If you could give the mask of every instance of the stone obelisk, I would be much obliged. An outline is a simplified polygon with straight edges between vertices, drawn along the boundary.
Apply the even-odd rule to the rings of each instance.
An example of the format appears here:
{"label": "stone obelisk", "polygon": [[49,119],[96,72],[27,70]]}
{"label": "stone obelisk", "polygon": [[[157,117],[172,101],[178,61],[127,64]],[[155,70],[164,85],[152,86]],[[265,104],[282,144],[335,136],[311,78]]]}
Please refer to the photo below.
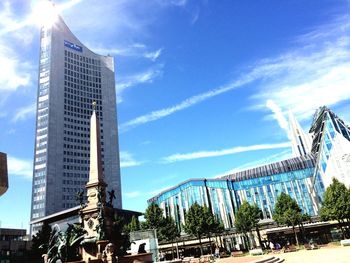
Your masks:
{"label": "stone obelisk", "polygon": [[110,232],[112,221],[111,223],[110,208],[106,208],[106,197],[105,190],[107,186],[103,179],[103,174],[101,157],[100,128],[98,119],[96,115],[96,104],[94,101],[93,105],[93,109],[90,126],[90,165],[89,180],[86,185],[87,195],[87,204],[81,209],[80,214],[81,214],[83,227],[87,232],[85,239],[82,254],[83,259],[86,263],[89,259],[92,262],[100,262],[102,256],[102,252],[105,246],[108,242],[107,237],[107,233]]}

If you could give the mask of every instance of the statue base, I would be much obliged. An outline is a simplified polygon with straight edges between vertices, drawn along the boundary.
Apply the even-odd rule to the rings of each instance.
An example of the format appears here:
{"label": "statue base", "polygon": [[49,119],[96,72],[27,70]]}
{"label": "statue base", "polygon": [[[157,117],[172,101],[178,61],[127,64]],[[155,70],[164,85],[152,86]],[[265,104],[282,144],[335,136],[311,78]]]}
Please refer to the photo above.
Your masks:
{"label": "statue base", "polygon": [[118,258],[118,263],[135,263],[133,262],[142,263],[151,263],[153,262],[152,257],[152,253],[140,253],[142,254],[127,255]]}

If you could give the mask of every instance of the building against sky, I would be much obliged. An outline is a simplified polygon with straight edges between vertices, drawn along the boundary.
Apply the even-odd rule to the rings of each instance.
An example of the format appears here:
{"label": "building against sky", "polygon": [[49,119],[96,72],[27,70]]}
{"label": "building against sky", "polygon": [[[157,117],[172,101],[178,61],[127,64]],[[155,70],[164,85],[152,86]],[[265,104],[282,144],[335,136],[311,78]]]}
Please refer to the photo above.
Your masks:
{"label": "building against sky", "polygon": [[213,179],[192,179],[182,183],[175,187],[165,191],[147,201],[150,203],[155,201],[164,211],[166,216],[172,216],[180,226],[185,223],[185,212],[196,202],[201,205],[209,207],[214,214],[218,216],[226,228],[230,228],[234,227],[234,223],[235,213],[245,199],[250,203],[256,203],[262,211],[264,219],[271,219],[274,207],[277,197],[281,192],[285,192],[292,196],[297,201],[303,212],[312,215],[317,215],[317,201],[311,194],[312,177],[314,169],[315,161],[313,156],[310,154],[254,168],[228,175],[223,178]]}
{"label": "building against sky", "polygon": [[[172,216],[180,227],[185,221],[185,212],[196,202],[201,205],[209,207],[214,214],[218,216],[226,228],[233,228],[235,213],[245,199],[251,204],[256,203],[262,211],[264,219],[272,219],[273,210],[278,196],[283,191],[296,200],[303,212],[313,216],[318,215],[320,206],[325,190],[331,182],[332,176],[349,186],[350,184],[350,131],[348,126],[328,108],[322,106],[315,114],[309,134],[304,133],[294,116],[290,114],[290,136],[294,158],[289,159],[241,171],[216,179],[192,179],[184,182],[170,189],[164,191],[149,200],[148,203],[155,202],[164,210],[165,216]],[[308,139],[313,137],[312,144]]]}
{"label": "building against sky", "polygon": [[289,130],[290,138],[292,146],[292,153],[293,157],[301,156],[311,152],[311,135],[304,132],[299,123],[296,119],[292,111],[289,111]]}
{"label": "building against sky", "polygon": [[315,191],[319,200],[323,199],[321,194],[324,186],[326,188],[331,184],[333,176],[348,187],[350,186],[350,131],[349,126],[345,124],[343,120],[339,118],[336,114],[326,107],[322,107],[316,110],[309,133],[313,134],[313,139],[311,152],[316,156],[316,168],[314,171],[313,180],[316,182],[322,181],[324,185],[315,183]]}
{"label": "building against sky", "polygon": [[0,152],[0,196],[2,195],[7,191],[8,187],[8,179],[7,162],[7,155],[4,153]]}
{"label": "building against sky", "polygon": [[51,24],[44,25],[41,30],[40,47],[39,80],[38,89],[33,181],[32,194],[31,221],[36,220],[42,217],[76,206],[78,202],[75,197],[78,190],[85,188],[89,173],[89,121],[92,111],[92,103],[96,101],[96,112],[100,120],[102,160],[105,181],[108,185],[108,190],[115,189],[116,197],[114,207],[122,208],[117,122],[115,85],[114,64],[113,57],[98,55],[88,49],[73,35],[59,15]]}

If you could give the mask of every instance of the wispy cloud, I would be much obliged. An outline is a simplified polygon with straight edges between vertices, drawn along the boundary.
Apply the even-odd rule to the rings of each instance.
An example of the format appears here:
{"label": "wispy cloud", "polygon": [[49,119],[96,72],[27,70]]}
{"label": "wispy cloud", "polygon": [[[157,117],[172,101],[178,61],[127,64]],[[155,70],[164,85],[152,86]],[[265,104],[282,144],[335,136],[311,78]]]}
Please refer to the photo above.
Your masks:
{"label": "wispy cloud", "polygon": [[253,98],[252,109],[266,110],[266,100],[278,101],[280,108],[284,111],[291,107],[298,119],[309,118],[320,105],[335,105],[350,98],[350,92],[348,92],[348,83],[350,83],[350,36],[350,16],[347,16],[301,37],[303,41],[298,48],[294,48],[274,57],[259,60],[237,78],[228,84],[188,98],[177,104],[139,116],[120,125],[121,130],[125,131],[143,124],[163,118],[219,95],[254,82],[261,81],[257,84],[258,92]]}
{"label": "wispy cloud", "polygon": [[9,156],[8,157],[8,172],[9,176],[14,175],[21,176],[27,179],[31,179],[32,178],[33,170],[32,166],[33,162],[32,160],[19,159],[15,157]]}
{"label": "wispy cloud", "polygon": [[172,186],[168,185],[170,186],[165,186],[161,188],[156,189],[149,191],[141,191],[137,190],[129,192],[123,192],[123,196],[125,196],[129,198],[135,198],[139,197],[148,198],[152,197],[172,187]]}
{"label": "wispy cloud", "polygon": [[15,114],[13,118],[12,119],[13,122],[16,122],[21,120],[25,120],[27,118],[35,115],[36,105],[36,103],[29,105],[25,107],[18,109]]}
{"label": "wispy cloud", "polygon": [[120,167],[123,168],[138,166],[144,163],[145,162],[137,161],[136,161],[130,153],[125,151],[121,151],[120,154]]}
{"label": "wispy cloud", "polygon": [[135,198],[141,196],[141,192],[139,191],[134,191],[130,192],[127,192],[123,193],[123,196],[125,196],[129,198]]}
{"label": "wispy cloud", "polygon": [[188,108],[206,100],[213,97],[229,91],[239,87],[252,81],[253,75],[248,74],[240,79],[229,84],[209,91],[198,95],[193,96],[173,106],[152,112],[138,117],[127,122],[121,124],[120,127],[121,131],[125,131],[129,129],[137,126],[143,124],[163,118],[177,112]]}
{"label": "wispy cloud", "polygon": [[174,186],[167,185],[169,186],[160,187],[162,188],[155,189],[146,193],[147,196],[151,196],[152,197]]}
{"label": "wispy cloud", "polygon": [[152,52],[148,52],[144,53],[144,57],[149,59],[153,61],[156,61],[159,57],[161,54],[163,49],[161,48],[157,50]]}
{"label": "wispy cloud", "polygon": [[350,95],[348,87],[350,82],[350,37],[348,36],[350,32],[350,16],[348,15],[336,19],[330,23],[322,26],[296,39],[302,47],[291,50],[280,56],[267,60],[263,62],[264,66],[270,67],[272,71],[266,71],[265,82],[259,87],[259,91],[253,98],[253,103],[255,109],[263,109],[266,100],[270,99],[277,102],[282,111],[286,112],[288,109],[292,109],[297,118],[301,120],[309,118],[319,106],[326,105],[332,107],[350,99]]}
{"label": "wispy cloud", "polygon": [[285,131],[288,138],[289,138],[289,127],[288,122],[283,113],[281,109],[273,100],[269,99],[266,102],[266,107],[268,107],[273,113],[273,117],[278,123],[281,128]]}
{"label": "wispy cloud", "polygon": [[287,149],[289,150],[283,150],[282,152],[268,156],[264,158],[250,162],[244,164],[229,170],[223,173],[213,176],[213,178],[218,178],[229,175],[230,174],[245,170],[252,168],[258,167],[262,165],[264,165],[282,160],[284,160],[288,158],[291,158],[291,149]]}
{"label": "wispy cloud", "polygon": [[240,146],[227,149],[212,151],[202,151],[183,154],[175,154],[165,157],[162,159],[164,163],[171,163],[175,162],[195,159],[204,158],[214,157],[235,154],[243,152],[262,150],[273,149],[284,148],[291,147],[290,142],[284,142],[286,143],[268,144],[263,144],[247,146]]}
{"label": "wispy cloud", "polygon": [[142,84],[147,83],[151,83],[157,78],[161,76],[163,72],[162,69],[162,65],[158,65],[157,67],[153,67],[143,72],[123,77],[118,81],[117,79],[116,90],[118,103],[120,103],[123,101],[122,94],[126,89]]}
{"label": "wispy cloud", "polygon": [[109,48],[98,46],[91,45],[87,45],[95,52],[102,54],[116,55],[117,56],[130,57],[145,58],[150,60],[154,62],[155,61],[161,56],[163,49],[164,48],[160,48],[155,50],[151,50],[144,45],[144,44],[137,43],[135,44],[128,44],[124,46],[114,47],[109,47]]}

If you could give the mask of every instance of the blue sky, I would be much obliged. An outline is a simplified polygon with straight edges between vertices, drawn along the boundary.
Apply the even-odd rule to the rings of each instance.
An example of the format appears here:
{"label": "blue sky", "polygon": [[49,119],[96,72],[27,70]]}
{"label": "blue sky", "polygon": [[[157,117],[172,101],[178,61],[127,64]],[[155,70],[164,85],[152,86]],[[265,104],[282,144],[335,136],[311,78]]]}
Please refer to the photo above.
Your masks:
{"label": "blue sky", "polygon": [[[289,145],[287,113],[290,108],[304,128],[308,130],[314,110],[319,106],[327,105],[346,121],[350,120],[349,106],[350,102],[350,26],[350,1],[291,1],[272,1],[149,0],[145,1],[129,0],[106,0],[102,1],[84,0],[56,0],[63,18],[76,36],[92,50],[98,53],[114,55],[116,64],[116,83],[123,200],[123,208],[143,212],[147,205],[146,200],[163,190],[190,178],[210,178],[263,163],[276,161],[290,156],[291,152]],[[13,0],[0,2],[0,151],[8,153],[10,189],[0,199],[0,221],[2,227],[28,227],[30,212],[32,165],[34,146],[34,134],[39,44],[39,29],[35,21],[41,12],[36,9],[38,1]]]}

